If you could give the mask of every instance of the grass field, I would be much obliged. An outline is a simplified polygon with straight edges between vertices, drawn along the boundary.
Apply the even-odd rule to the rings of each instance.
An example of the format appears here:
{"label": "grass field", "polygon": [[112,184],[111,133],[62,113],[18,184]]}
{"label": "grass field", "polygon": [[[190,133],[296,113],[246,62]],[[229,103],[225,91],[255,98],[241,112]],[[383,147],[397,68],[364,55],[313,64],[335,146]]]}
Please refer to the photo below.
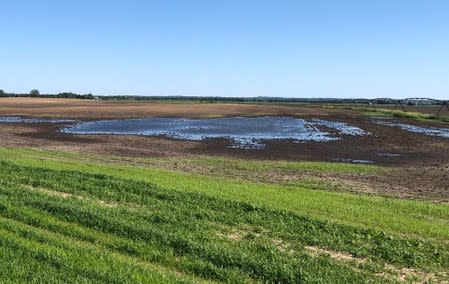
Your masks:
{"label": "grass field", "polygon": [[[158,168],[159,160],[148,166],[132,165],[130,160],[103,161],[99,157],[63,152],[55,152],[17,148],[0,148],[0,247],[1,279],[22,282],[140,282],[285,282],[357,283],[364,282],[448,282],[449,252],[449,205],[421,201],[405,200],[353,194],[325,190],[326,186],[307,181],[281,185],[238,180],[206,174],[196,174]],[[339,163],[305,162],[276,162],[248,161],[220,158],[193,158],[183,162],[209,169],[246,171],[268,167],[306,170],[317,173],[333,171],[360,174],[380,173],[386,169],[374,166]]]}
{"label": "grass field", "polygon": [[[441,123],[445,124],[449,123],[449,114],[448,116],[445,111],[443,114],[438,115],[436,114],[438,107],[433,111],[436,113],[431,114],[414,111],[409,111],[405,112],[401,110],[391,109],[379,107],[353,106],[346,106],[343,108],[347,109],[360,111],[363,114],[370,116],[390,117],[399,118],[403,118],[417,121],[426,122]],[[342,107],[340,106],[329,106],[332,107]]]}

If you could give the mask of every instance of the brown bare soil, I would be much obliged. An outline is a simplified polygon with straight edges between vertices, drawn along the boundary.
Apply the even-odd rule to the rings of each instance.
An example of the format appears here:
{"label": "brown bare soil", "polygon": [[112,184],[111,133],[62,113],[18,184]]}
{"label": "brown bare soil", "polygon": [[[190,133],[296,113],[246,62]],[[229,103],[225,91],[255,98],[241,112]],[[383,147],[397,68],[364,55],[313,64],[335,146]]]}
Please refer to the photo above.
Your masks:
{"label": "brown bare soil", "polygon": [[295,105],[279,105],[220,103],[188,103],[176,102],[172,103],[146,102],[107,101],[95,100],[63,99],[39,98],[0,98],[0,115],[4,116],[15,115],[33,117],[60,118],[73,118],[85,120],[116,118],[166,117],[199,117],[222,116],[251,115],[249,116],[268,115],[314,115],[318,113],[321,115],[332,115],[348,112],[343,110],[303,107]]}
{"label": "brown bare soil", "polygon": [[[95,135],[79,136],[61,133],[56,130],[63,125],[45,124],[14,124],[0,123],[0,146],[17,147],[26,147],[77,152],[115,155],[123,157],[188,157],[200,155],[220,156],[245,159],[308,161],[327,161],[332,162],[340,159],[369,160],[392,169],[381,175],[324,175],[315,177],[327,180],[344,182],[351,191],[410,198],[420,198],[445,202],[449,202],[449,139],[417,134],[394,128],[371,123],[370,118],[351,110],[311,107],[301,105],[194,103],[157,103],[107,102],[92,100],[21,98],[0,98],[0,116],[18,115],[27,117],[72,118],[83,120],[121,118],[152,117],[206,117],[244,115],[248,116],[271,115],[285,115],[309,118],[323,118],[345,122],[363,128],[374,135],[363,137],[344,136],[340,141],[300,143],[280,141],[269,141],[265,150],[228,149],[229,140],[221,139],[202,141],[184,141],[160,137]],[[297,172],[268,171],[262,175],[265,182],[281,182],[287,179],[300,179],[311,175]],[[401,154],[399,157],[380,156],[383,153]],[[191,171],[201,172],[200,168]],[[188,171],[192,169],[182,169]]]}

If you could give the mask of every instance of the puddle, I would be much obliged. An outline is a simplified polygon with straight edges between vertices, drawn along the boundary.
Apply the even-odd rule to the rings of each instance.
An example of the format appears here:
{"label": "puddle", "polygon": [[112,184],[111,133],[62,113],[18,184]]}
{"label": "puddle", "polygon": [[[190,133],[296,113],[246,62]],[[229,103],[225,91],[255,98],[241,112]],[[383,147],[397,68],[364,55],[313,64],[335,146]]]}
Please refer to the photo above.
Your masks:
{"label": "puddle", "polygon": [[401,155],[402,154],[388,153],[376,153],[377,156],[388,157],[400,157]]}
{"label": "puddle", "polygon": [[327,127],[336,130],[340,133],[345,135],[358,136],[364,136],[372,134],[360,128],[353,126],[350,125],[346,123],[335,121],[330,121],[318,119],[312,119],[311,124],[314,124]]}
{"label": "puddle", "polygon": [[338,159],[334,159],[337,161],[342,162],[355,163],[362,164],[375,163],[372,161],[368,160],[352,159],[340,158],[336,158]]}
{"label": "puddle", "polygon": [[[308,120],[290,117],[272,116],[245,118],[243,117],[216,118],[204,119],[170,118],[155,118],[112,120],[107,120],[84,122],[62,129],[62,132],[74,134],[142,135],[147,136],[165,136],[173,138],[196,141],[200,140],[218,138],[226,138],[231,140],[230,148],[255,149],[261,149],[265,147],[264,140],[289,140],[298,142],[307,141],[314,141],[323,142],[341,139],[341,135],[368,135],[369,133],[359,128],[340,122],[321,120]],[[319,125],[333,130],[337,133],[330,133],[319,129]]]}
{"label": "puddle", "polygon": [[24,118],[17,116],[0,116],[0,123],[62,123],[75,122],[75,120],[61,119],[54,119],[34,118]]}
{"label": "puddle", "polygon": [[384,120],[378,118],[372,121],[377,124],[393,127],[395,127],[411,132],[424,134],[430,136],[434,136],[438,137],[449,138],[449,128],[426,127],[422,126],[418,126],[402,123],[395,122]]}
{"label": "puddle", "polygon": [[252,139],[248,139],[244,138],[246,139],[233,140],[232,142],[233,143],[229,145],[228,148],[233,149],[238,149],[257,150],[261,150],[265,148],[265,144],[264,144],[260,141],[257,140],[253,138]]}

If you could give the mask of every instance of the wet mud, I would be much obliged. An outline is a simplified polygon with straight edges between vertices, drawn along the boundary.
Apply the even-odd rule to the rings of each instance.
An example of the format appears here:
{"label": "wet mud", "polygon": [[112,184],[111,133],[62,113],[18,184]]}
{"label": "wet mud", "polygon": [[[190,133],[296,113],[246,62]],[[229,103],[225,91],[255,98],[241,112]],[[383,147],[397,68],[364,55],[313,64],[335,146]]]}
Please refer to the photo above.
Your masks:
{"label": "wet mud", "polygon": [[[421,198],[445,202],[449,201],[449,139],[435,135],[428,135],[394,126],[374,123],[372,119],[350,110],[330,110],[316,107],[296,106],[212,104],[207,105],[183,104],[105,104],[101,102],[85,102],[60,100],[54,101],[25,102],[4,104],[0,101],[0,116],[14,116],[29,119],[48,119],[45,121],[24,123],[18,119],[0,124],[0,147],[27,147],[50,150],[57,150],[126,158],[179,157],[215,156],[242,159],[267,160],[311,161],[344,162],[369,161],[373,164],[388,167],[389,171],[380,175],[353,175],[337,176],[322,174],[313,177],[354,183],[353,192],[363,192],[410,198]],[[200,140],[182,140],[162,135],[154,136],[131,135],[89,134],[79,135],[60,132],[60,129],[77,124],[55,120],[76,120],[80,122],[87,122],[93,120],[105,120],[142,119],[142,117],[188,119],[203,118],[218,114],[231,118],[241,116],[257,118],[267,116],[288,117],[296,121],[304,121],[313,133],[326,133],[324,137],[338,138],[325,141],[281,139],[259,141],[258,135],[251,135],[250,143],[235,141],[229,138],[204,137]],[[429,128],[449,128],[449,125],[439,125],[402,119],[396,119],[391,122]],[[280,173],[281,177],[301,178],[304,173],[298,172]],[[345,132],[352,127],[362,130],[364,135],[351,135],[352,131]],[[274,173],[269,172],[262,175],[267,178]],[[261,151],[259,144],[265,145]]]}

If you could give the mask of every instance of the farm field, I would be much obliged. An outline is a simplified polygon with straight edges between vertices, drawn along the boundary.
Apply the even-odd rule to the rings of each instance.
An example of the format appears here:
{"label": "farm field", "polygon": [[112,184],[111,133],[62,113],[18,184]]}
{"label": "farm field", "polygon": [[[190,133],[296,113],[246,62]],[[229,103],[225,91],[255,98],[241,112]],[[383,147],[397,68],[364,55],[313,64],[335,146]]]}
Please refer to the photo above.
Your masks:
{"label": "farm field", "polygon": [[[0,123],[0,244],[1,282],[63,282],[200,283],[204,282],[351,283],[449,283],[449,139],[373,123],[372,116],[354,109],[300,105],[157,103],[111,102],[56,99],[0,99],[0,116],[16,116],[32,118],[62,118],[83,121],[151,117],[181,117],[200,118],[247,116],[285,116],[309,119],[324,119],[348,123],[370,132],[367,136],[346,136],[336,141],[297,143],[290,141],[267,141],[264,150],[231,149],[225,138],[195,141],[136,135],[75,135],[59,132],[62,123]],[[449,128],[445,122],[401,117],[394,117],[400,122],[421,126]],[[370,163],[353,163],[358,160]]]}

